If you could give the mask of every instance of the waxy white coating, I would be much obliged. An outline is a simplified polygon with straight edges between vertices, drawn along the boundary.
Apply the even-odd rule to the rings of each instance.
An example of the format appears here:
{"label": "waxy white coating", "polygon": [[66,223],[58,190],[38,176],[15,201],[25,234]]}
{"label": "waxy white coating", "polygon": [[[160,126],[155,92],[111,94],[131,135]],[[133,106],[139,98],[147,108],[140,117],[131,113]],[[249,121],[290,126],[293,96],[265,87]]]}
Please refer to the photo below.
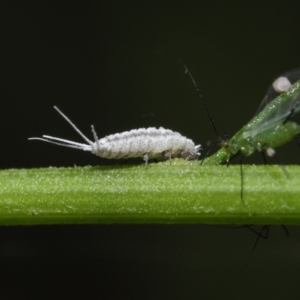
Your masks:
{"label": "waxy white coating", "polygon": [[143,157],[147,164],[148,159],[153,158],[160,160],[180,157],[189,160],[197,159],[200,154],[201,145],[195,145],[193,141],[181,135],[180,133],[161,127],[157,129],[152,127],[146,129],[142,128],[109,135],[99,140],[93,125],[91,125],[94,138],[94,142],[88,139],[72,122],[69,118],[65,115],[55,106],[54,107],[57,112],[78,132],[87,143],[88,144],[79,143],[51,136],[45,135],[41,138],[37,137],[29,138],[29,140],[40,140],[62,146],[89,151],[96,155],[104,158],[113,159],[129,158],[138,157]]}

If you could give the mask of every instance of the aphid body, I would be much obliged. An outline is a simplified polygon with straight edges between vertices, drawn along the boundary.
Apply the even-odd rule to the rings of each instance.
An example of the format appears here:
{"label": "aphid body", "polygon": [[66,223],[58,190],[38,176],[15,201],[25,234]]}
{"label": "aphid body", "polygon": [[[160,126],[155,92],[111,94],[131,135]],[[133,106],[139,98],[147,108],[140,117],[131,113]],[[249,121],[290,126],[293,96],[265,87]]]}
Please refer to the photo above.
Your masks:
{"label": "aphid body", "polygon": [[223,141],[221,149],[216,153],[205,160],[204,163],[215,164],[228,163],[229,159],[239,153],[239,152],[245,156],[249,156],[255,151],[262,151],[271,148],[276,148],[285,144],[294,138],[300,131],[300,127],[297,123],[289,121],[290,118],[300,111],[300,80],[288,88],[287,90],[271,101],[267,96],[260,107],[264,107],[251,121],[240,130],[228,141]]}
{"label": "aphid body", "polygon": [[35,137],[28,140],[40,140],[58,145],[92,152],[94,154],[103,158],[114,159],[143,157],[147,164],[148,159],[154,158],[160,160],[175,158],[183,158],[189,160],[197,159],[200,154],[201,145],[195,145],[193,141],[183,136],[179,133],[171,130],[162,128],[141,128],[114,134],[98,139],[96,132],[93,125],[91,126],[94,139],[94,142],[88,139],[71,121],[68,117],[61,112],[58,108],[54,106],[56,110],[81,136],[88,144],[83,144],[59,138],[46,135],[42,138]]}

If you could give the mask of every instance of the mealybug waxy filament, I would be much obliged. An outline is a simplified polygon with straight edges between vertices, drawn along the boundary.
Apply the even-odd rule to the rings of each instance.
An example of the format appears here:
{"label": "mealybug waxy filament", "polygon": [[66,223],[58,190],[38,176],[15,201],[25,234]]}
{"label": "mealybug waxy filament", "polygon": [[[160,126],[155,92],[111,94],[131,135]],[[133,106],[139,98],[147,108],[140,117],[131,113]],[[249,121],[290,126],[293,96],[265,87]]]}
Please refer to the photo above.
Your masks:
{"label": "mealybug waxy filament", "polygon": [[172,130],[161,128],[142,128],[110,135],[100,139],[99,140],[93,125],[91,126],[94,139],[94,142],[88,139],[73,123],[68,117],[61,112],[58,108],[54,106],[55,110],[66,120],[87,143],[88,144],[84,144],[46,135],[41,138],[37,137],[29,138],[29,140],[39,140],[58,145],[92,152],[94,154],[101,157],[111,159],[115,159],[139,157],[143,157],[146,163],[152,158],[160,160],[175,158],[183,158],[189,160],[196,160],[200,154],[201,145],[195,145],[193,141]]}

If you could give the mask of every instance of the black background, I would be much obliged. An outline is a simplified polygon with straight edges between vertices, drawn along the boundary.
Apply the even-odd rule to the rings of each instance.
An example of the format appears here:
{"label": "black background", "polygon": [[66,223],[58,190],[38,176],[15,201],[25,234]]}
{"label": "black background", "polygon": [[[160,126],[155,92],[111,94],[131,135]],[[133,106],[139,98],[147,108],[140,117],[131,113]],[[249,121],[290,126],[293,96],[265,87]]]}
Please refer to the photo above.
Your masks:
{"label": "black background", "polygon": [[[94,123],[99,137],[140,127],[161,126],[175,130],[203,145],[216,138],[191,81],[185,74],[178,58],[189,67],[208,106],[219,131],[233,134],[252,118],[272,80],[282,73],[299,67],[300,4],[296,1],[189,1],[107,1],[58,3],[47,1],[15,3],[0,1],[2,86],[0,119],[1,125],[1,168],[30,168],[34,167],[112,164],[119,162],[102,159],[85,152],[27,140],[27,138],[46,134],[82,142],[80,138],[52,108],[56,104],[91,139],[90,125]],[[264,298],[281,299],[292,298],[299,290],[299,228],[288,227],[292,236],[287,239],[281,227],[272,227],[269,239],[259,243],[249,263],[249,258],[256,236],[247,229],[227,229],[200,225],[172,226],[151,225],[138,226],[103,225],[97,226],[0,227],[0,282],[2,299],[41,297],[64,295],[105,298],[138,298],[217,299],[221,298],[242,299]],[[277,160],[286,164],[299,163],[299,148],[294,141],[277,150]],[[261,157],[257,153],[248,159],[247,163],[262,163]]]}

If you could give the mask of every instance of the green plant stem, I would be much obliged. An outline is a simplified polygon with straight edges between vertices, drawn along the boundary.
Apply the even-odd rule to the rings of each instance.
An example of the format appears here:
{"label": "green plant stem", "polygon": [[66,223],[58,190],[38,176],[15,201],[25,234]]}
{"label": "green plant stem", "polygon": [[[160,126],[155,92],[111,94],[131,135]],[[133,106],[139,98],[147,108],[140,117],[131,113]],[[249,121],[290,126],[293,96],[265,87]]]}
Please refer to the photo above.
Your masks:
{"label": "green plant stem", "polygon": [[92,223],[188,223],[223,224],[300,224],[300,166],[288,166],[284,168],[277,166],[243,166],[244,178],[244,204],[240,197],[241,185],[240,170],[239,166],[200,166],[199,162],[188,162],[177,159],[170,162],[135,166],[109,166],[66,168],[14,169],[0,171],[0,225],[35,224]]}

